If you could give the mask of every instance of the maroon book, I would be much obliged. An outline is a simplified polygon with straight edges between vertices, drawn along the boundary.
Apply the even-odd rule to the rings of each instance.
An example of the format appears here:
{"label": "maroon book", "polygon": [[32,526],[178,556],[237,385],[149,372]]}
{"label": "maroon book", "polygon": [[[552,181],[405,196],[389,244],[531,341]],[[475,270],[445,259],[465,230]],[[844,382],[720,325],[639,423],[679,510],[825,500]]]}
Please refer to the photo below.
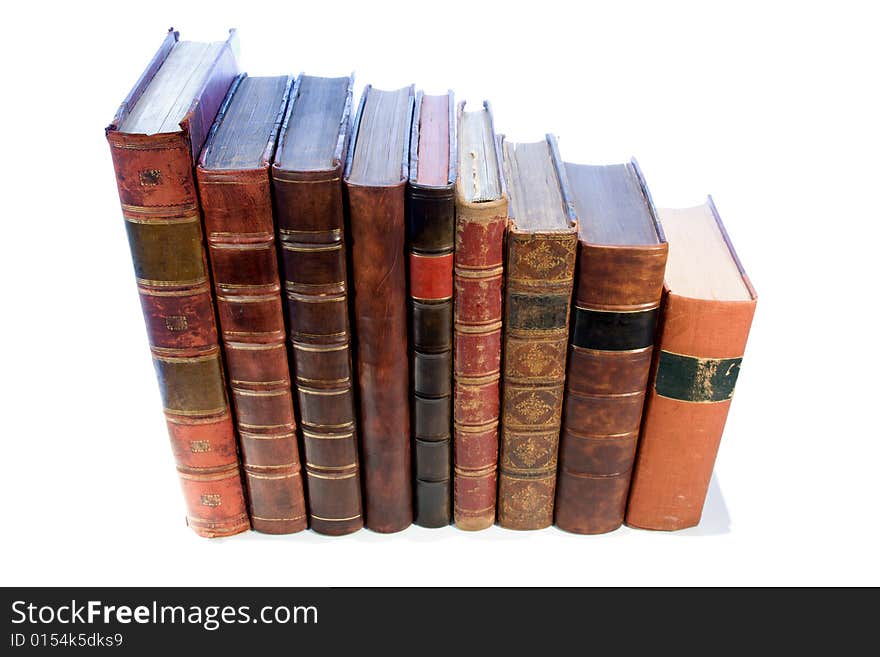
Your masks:
{"label": "maroon book", "polygon": [[228,378],[233,399],[253,529],[275,535],[305,530],[307,523],[278,272],[269,169],[291,82],[289,77],[248,77],[243,74],[235,81],[219,113],[200,158],[197,177],[202,204]]}

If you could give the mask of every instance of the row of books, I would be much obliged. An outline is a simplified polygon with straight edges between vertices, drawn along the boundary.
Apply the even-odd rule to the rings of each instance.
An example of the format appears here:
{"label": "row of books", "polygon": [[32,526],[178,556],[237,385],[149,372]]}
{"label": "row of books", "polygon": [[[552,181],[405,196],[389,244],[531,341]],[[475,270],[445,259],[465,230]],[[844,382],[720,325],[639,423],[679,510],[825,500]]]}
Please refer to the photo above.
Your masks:
{"label": "row of books", "polygon": [[428,527],[539,529],[553,524],[575,533],[603,533],[622,525],[671,530],[698,524],[757,299],[712,202],[688,209],[656,211],[637,162],[599,166],[563,162],[554,138],[515,144],[495,134],[490,106],[456,107],[451,93],[429,97],[409,87],[385,92],[367,86],[355,112],[352,77],[250,77],[237,71],[233,39],[216,43],[181,42],[172,30],[107,129],[144,315],[191,528],[203,536],[226,536],[252,528],[260,532],[346,534],[362,528],[395,533],[414,523]]}

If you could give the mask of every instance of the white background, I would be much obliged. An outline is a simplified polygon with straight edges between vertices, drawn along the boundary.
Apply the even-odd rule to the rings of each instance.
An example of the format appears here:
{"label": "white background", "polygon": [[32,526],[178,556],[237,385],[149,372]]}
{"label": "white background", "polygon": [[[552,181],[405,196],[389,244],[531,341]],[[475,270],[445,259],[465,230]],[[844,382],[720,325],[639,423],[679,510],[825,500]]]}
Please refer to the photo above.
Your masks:
{"label": "white background", "polygon": [[[47,8],[34,2],[4,6],[2,132],[2,359],[2,526],[0,583],[7,585],[255,585],[880,584],[878,525],[878,272],[878,21],[861,5],[837,2],[833,11],[808,3],[736,2],[721,10],[702,3],[475,2],[346,3],[336,2],[237,2],[71,3]],[[167,440],[103,129],[172,24],[184,39],[223,39],[231,26],[240,28],[242,69],[254,74],[356,75],[357,84],[393,88],[413,82],[430,93],[453,88],[458,99],[493,101],[498,129],[518,141],[556,132],[564,159],[589,163],[620,162],[637,155],[658,207],[696,205],[711,192],[760,298],[702,526],[671,534],[622,529],[609,535],[583,538],[552,529],[531,533],[412,529],[390,536],[363,531],[338,539],[305,532],[278,538],[251,533],[224,540],[202,540],[184,526],[184,509]]]}

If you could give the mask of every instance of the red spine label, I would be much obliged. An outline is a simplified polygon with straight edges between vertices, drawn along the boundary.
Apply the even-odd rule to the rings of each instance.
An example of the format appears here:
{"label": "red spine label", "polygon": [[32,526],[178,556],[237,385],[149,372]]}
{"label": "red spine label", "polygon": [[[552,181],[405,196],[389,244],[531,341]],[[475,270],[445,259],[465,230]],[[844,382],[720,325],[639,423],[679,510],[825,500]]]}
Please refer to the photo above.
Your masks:
{"label": "red spine label", "polygon": [[436,256],[429,256],[410,253],[410,269],[411,297],[422,300],[441,300],[451,298],[453,293],[453,253]]}

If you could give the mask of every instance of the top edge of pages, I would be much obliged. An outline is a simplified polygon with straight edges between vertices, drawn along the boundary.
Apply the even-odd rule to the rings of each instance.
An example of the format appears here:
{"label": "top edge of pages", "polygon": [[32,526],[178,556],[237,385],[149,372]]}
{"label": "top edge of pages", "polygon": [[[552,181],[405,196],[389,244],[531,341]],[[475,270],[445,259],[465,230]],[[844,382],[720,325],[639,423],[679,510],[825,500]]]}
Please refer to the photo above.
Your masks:
{"label": "top edge of pages", "polygon": [[411,526],[536,530],[553,525],[576,534],[606,533],[622,526],[671,531],[698,525],[758,299],[711,198],[698,207],[656,210],[638,162],[593,165],[564,162],[553,134],[533,143],[513,143],[496,132],[490,104],[456,106],[453,93],[426,96],[413,85],[385,91],[367,85],[355,108],[352,76],[248,76],[237,69],[235,30],[225,42],[182,42],[172,29],[106,129],[153,360],[191,529],[205,537],[221,537],[243,532],[348,534],[363,528],[390,534]]}

